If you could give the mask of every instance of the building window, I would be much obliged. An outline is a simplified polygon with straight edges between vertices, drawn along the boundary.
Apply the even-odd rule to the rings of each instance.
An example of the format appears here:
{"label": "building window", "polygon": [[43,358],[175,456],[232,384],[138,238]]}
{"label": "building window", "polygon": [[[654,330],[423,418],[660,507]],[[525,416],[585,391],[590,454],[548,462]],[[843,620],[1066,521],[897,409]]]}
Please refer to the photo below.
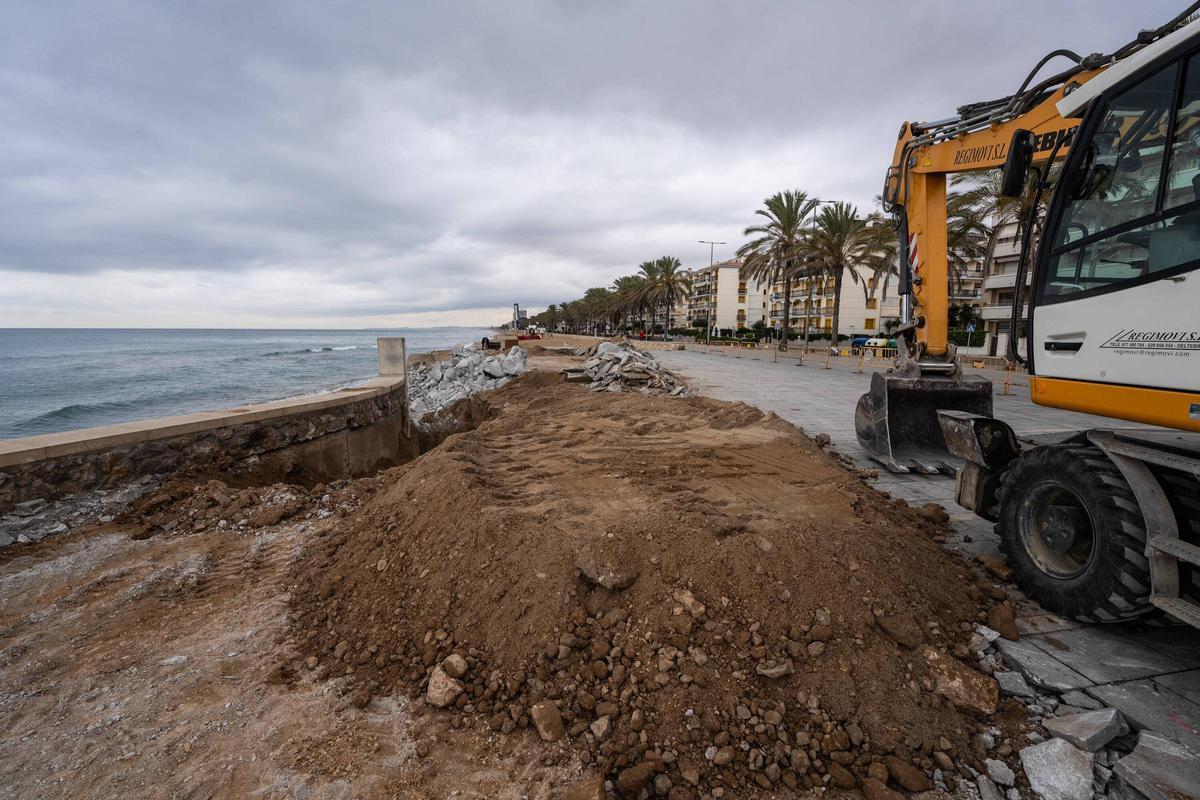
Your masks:
{"label": "building window", "polygon": [[866,309],[871,310],[877,309],[877,298],[871,298],[866,300]]}
{"label": "building window", "polygon": [[865,318],[864,323],[864,328],[868,330],[874,330],[876,326],[876,318]]}

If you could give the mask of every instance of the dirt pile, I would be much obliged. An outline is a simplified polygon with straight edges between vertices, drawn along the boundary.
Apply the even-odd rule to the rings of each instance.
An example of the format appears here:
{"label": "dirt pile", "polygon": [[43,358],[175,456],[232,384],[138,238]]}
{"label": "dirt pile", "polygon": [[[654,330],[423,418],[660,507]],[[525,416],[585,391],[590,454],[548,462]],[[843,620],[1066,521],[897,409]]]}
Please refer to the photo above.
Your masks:
{"label": "dirt pile", "polygon": [[654,393],[680,396],[686,393],[686,385],[656,360],[651,354],[638,351],[626,342],[605,341],[589,349],[575,352],[587,358],[581,365],[567,368],[562,371],[569,382],[588,383],[588,388],[594,391],[616,391],[637,390],[644,394]]}
{"label": "dirt pile", "polygon": [[551,373],[532,373],[474,402],[479,428],[450,436],[435,450],[382,476],[380,488],[360,509],[321,529],[295,570],[289,618],[301,672],[345,680],[357,705],[400,691],[450,713],[453,727],[508,733],[529,727],[607,777],[618,796],[742,797],[810,787],[857,789],[876,799],[969,781],[986,757],[1010,757],[1003,729],[1020,708],[999,705],[996,682],[966,664],[975,626],[985,615],[986,585],[934,541],[944,524],[875,492],[788,424],[747,406],[707,400],[587,392]]}

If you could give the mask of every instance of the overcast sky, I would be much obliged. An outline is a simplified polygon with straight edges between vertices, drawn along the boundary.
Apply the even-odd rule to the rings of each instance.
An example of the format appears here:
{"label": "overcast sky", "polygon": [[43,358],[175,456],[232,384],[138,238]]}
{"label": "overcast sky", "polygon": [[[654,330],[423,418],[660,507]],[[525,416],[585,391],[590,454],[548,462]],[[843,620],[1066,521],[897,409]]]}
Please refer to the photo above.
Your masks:
{"label": "overcast sky", "polygon": [[1154,0],[851,2],[612,2],[205,2],[7,1],[0,12],[0,326],[356,327],[494,323],[505,319],[514,301],[535,311],[632,272],[642,260],[673,253],[689,267],[708,263],[707,238],[728,241],[716,256],[729,256],[763,197],[786,187],[869,207],[880,186],[901,121],[949,116],[957,105],[1010,93],[1042,54],[1060,46],[1082,53],[1110,50],[1176,14],[1183,3]]}

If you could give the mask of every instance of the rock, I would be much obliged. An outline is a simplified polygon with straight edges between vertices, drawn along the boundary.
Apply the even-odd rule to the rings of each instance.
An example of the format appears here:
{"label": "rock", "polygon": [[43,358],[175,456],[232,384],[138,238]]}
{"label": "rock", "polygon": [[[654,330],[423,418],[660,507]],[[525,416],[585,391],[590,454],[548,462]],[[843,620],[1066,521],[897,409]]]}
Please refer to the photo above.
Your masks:
{"label": "rock", "polygon": [[908,649],[914,649],[924,642],[924,633],[919,625],[910,615],[902,614],[889,616],[876,614],[875,622],[882,631],[899,644]]}
{"label": "rock", "polygon": [[678,589],[673,594],[674,599],[682,605],[686,611],[694,617],[702,616],[705,612],[706,608],[704,604],[698,601],[690,591],[685,589]]}
{"label": "rock", "polygon": [[1004,696],[1022,697],[1031,699],[1035,697],[1035,693],[1025,680],[1024,676],[1017,672],[995,672],[992,677],[998,682],[1000,693]]}
{"label": "rock", "polygon": [[562,800],[605,800],[606,796],[604,785],[604,779],[602,775],[596,775],[572,786],[561,795]]}
{"label": "rock", "polygon": [[509,353],[502,359],[501,366],[503,375],[508,376],[515,376],[520,374],[525,371],[527,355],[523,349],[518,346],[510,349]]}
{"label": "rock", "polygon": [[725,766],[729,764],[733,761],[735,755],[735,751],[733,747],[727,745],[719,749],[712,758],[712,763],[716,766]]}
{"label": "rock", "polygon": [[1002,761],[990,758],[985,760],[984,765],[990,779],[1001,786],[1013,786],[1015,782],[1015,775],[1009,766]]}
{"label": "rock", "polygon": [[949,521],[950,517],[942,505],[932,502],[924,504],[917,509],[917,513],[926,518],[936,523],[944,523]]}
{"label": "rock", "polygon": [[959,708],[987,716],[996,713],[999,700],[999,688],[995,680],[972,669],[950,656],[943,654],[931,647],[925,646],[922,651],[934,678],[936,691]]}
{"label": "rock", "polygon": [[650,779],[654,772],[654,762],[644,761],[640,763],[622,770],[618,775],[615,785],[618,791],[624,794],[633,795],[643,788]]}
{"label": "rock", "polygon": [[673,787],[673,783],[667,774],[660,774],[655,775],[653,783],[655,794],[661,797],[667,795]]}
{"label": "rock", "polygon": [[976,785],[979,791],[981,800],[1004,800],[1004,796],[993,781],[983,774],[977,776],[976,781]]}
{"label": "rock", "polygon": [[591,723],[590,728],[591,733],[595,736],[598,741],[604,741],[610,733],[611,723],[610,717],[606,715],[598,718]]}
{"label": "rock", "polygon": [[466,660],[460,655],[456,653],[452,653],[443,660],[441,665],[443,670],[452,678],[461,678],[466,674],[468,667]]}
{"label": "rock", "polygon": [[792,659],[784,659],[779,661],[774,661],[760,662],[756,667],[757,674],[769,678],[774,679],[795,673]]}
{"label": "rock", "polygon": [[1045,800],[1092,800],[1093,756],[1079,749],[1062,739],[1054,738],[1043,743],[1024,748],[1020,752],[1020,759],[1031,788]]}
{"label": "rock", "polygon": [[864,780],[861,787],[863,795],[866,800],[904,800],[904,796],[898,792],[888,787],[877,778],[871,777]]}
{"label": "rock", "polygon": [[1016,623],[1016,616],[1015,611],[1010,605],[998,604],[990,608],[987,615],[988,625],[1006,639],[1013,641],[1019,640],[1020,636]]}
{"label": "rock", "polygon": [[1140,732],[1136,746],[1132,752],[1117,762],[1114,771],[1121,779],[1151,800],[1175,800],[1200,797],[1200,757],[1183,747],[1149,730]]}
{"label": "rock", "polygon": [[491,356],[484,359],[482,366],[482,370],[483,374],[491,378],[500,378],[504,376],[505,372],[501,359]]}
{"label": "rock", "polygon": [[887,756],[884,761],[892,780],[909,792],[922,792],[933,788],[932,782],[924,772],[910,763],[896,756]]}
{"label": "rock", "polygon": [[183,655],[175,655],[163,659],[158,662],[158,666],[170,666],[181,665],[187,662],[188,657]]}
{"label": "rock", "polygon": [[442,667],[438,665],[431,673],[426,693],[426,701],[435,707],[444,708],[452,704],[463,691],[464,687],[462,682],[448,675]]}
{"label": "rock", "polygon": [[828,764],[828,773],[834,785],[840,788],[847,789],[853,789],[856,785],[856,781],[853,775],[843,766],[835,762]]}
{"label": "rock", "polygon": [[1111,707],[1097,710],[1044,720],[1044,727],[1054,736],[1065,740],[1075,746],[1089,752],[1094,752],[1108,744],[1113,739],[1128,733],[1129,728],[1119,711]]}
{"label": "rock", "polygon": [[540,737],[547,742],[554,742],[560,740],[564,734],[564,727],[562,718],[557,704],[552,701],[541,701],[533,706],[530,710],[530,716]]}
{"label": "rock", "polygon": [[629,587],[637,579],[639,572],[637,566],[629,562],[627,557],[623,558],[606,557],[588,553],[584,553],[578,558],[577,567],[581,574],[593,583],[609,590],[617,590]]}
{"label": "rock", "polygon": [[1011,581],[1013,574],[1012,570],[1003,558],[999,556],[984,554],[976,556],[977,561],[996,577],[1004,581]]}
{"label": "rock", "polygon": [[1102,703],[1081,691],[1075,690],[1064,693],[1059,699],[1061,703],[1065,705],[1088,710],[1096,710],[1105,707]]}
{"label": "rock", "polygon": [[831,443],[831,437],[825,433],[818,433],[813,437],[813,441],[817,444],[817,446],[823,449],[828,447]]}

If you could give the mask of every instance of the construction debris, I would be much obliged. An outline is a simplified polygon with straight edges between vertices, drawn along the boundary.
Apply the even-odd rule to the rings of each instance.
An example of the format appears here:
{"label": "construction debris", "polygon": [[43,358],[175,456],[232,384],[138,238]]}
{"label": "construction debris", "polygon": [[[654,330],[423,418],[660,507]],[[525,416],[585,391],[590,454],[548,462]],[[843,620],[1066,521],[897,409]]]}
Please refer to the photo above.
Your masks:
{"label": "construction debris", "polygon": [[637,350],[626,342],[604,341],[592,348],[581,348],[574,351],[575,355],[586,358],[581,367],[564,368],[563,373],[568,382],[586,382],[593,391],[609,391],[616,392],[635,389],[644,394],[664,394],[674,396],[685,396],[688,388],[651,355]]}
{"label": "construction debris", "polygon": [[498,388],[526,370],[527,354],[520,346],[514,346],[505,356],[487,355],[467,345],[453,354],[449,360],[419,365],[409,370],[407,391],[411,418],[419,425],[426,414],[436,412],[454,403],[487,390]]}

